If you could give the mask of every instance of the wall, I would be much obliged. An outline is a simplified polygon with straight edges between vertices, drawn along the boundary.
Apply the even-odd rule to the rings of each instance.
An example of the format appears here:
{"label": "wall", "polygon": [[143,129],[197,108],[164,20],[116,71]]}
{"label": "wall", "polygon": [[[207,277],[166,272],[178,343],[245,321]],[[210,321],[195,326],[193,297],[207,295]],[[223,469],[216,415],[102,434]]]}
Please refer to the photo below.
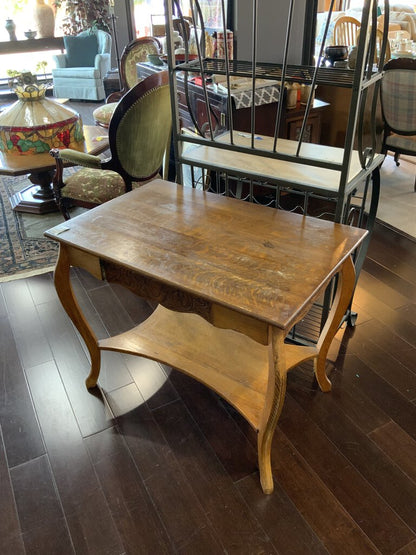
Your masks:
{"label": "wall", "polygon": [[[258,32],[257,49],[257,60],[267,62],[282,62],[287,28],[289,0],[258,0],[258,28],[262,32]],[[253,16],[252,11],[252,0],[236,0],[236,13],[235,30],[237,41],[237,57],[242,60],[251,60],[252,39],[251,41]],[[301,64],[303,40],[305,9],[308,0],[295,0],[288,59],[289,63]]]}
{"label": "wall", "polygon": [[[133,26],[130,16],[133,12],[133,0],[114,0],[114,13],[116,17],[117,44],[120,57],[125,45],[135,38]],[[113,43],[112,54],[112,68],[117,67],[116,50],[115,46]]]}

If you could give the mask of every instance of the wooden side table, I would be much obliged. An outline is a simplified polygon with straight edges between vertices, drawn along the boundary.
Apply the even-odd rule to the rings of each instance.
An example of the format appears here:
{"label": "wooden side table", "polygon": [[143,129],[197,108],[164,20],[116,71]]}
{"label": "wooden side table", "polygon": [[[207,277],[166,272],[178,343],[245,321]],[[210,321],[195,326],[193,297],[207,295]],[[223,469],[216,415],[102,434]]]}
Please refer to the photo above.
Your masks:
{"label": "wooden side table", "polygon": [[[274,487],[271,466],[271,445],[275,428],[284,403],[287,372],[304,360],[314,359],[316,380],[323,391],[330,391],[331,385],[325,371],[327,351],[351,299],[355,282],[355,273],[351,255],[361,243],[367,231],[228,198],[161,180],[154,181],[49,230],[44,235],[60,243],[60,253],[55,272],[55,287],[63,306],[86,343],[92,361],[86,387],[94,387],[99,376],[101,350],[109,350],[146,357],[167,364],[196,379],[215,391],[238,410],[258,434],[258,457],[261,485],[265,493],[271,493]],[[158,307],[147,320],[127,332],[99,341],[78,306],[70,282],[70,266],[82,267],[98,278],[122,284],[138,295],[158,303]],[[304,317],[335,274],[338,274],[337,289],[330,313],[316,345],[309,346],[289,344],[285,340],[292,327]]]}

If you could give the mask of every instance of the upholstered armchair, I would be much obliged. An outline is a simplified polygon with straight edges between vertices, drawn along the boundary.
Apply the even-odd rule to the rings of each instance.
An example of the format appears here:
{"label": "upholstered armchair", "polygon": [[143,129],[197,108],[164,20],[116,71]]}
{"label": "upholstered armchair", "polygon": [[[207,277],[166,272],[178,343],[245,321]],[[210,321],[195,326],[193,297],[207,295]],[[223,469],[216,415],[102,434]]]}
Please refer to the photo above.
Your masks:
{"label": "upholstered armchair", "polygon": [[[380,96],[384,130],[382,148],[381,152],[385,154],[389,151],[394,153],[394,159],[398,167],[400,163],[399,158],[401,154],[416,156],[416,150],[416,60],[408,58],[391,59],[384,67],[384,73],[381,81]],[[416,178],[413,189],[416,193]]]}
{"label": "upholstered armchair", "polygon": [[110,94],[106,100],[106,104],[95,109],[93,113],[94,121],[99,125],[107,128],[117,103],[120,98],[138,82],[137,69],[136,64],[140,62],[146,62],[148,54],[157,55],[161,53],[161,46],[159,41],[154,37],[146,36],[135,39],[124,47],[120,61],[120,78],[121,90]]}
{"label": "upholstered armchair", "polygon": [[86,100],[99,101],[105,99],[104,79],[111,66],[111,47],[112,41],[110,33],[100,30],[86,30],[75,36],[63,36],[65,53],[53,56],[56,66],[52,71],[54,96],[76,100]]}
{"label": "upholstered armchair", "polygon": [[[91,208],[130,191],[158,176],[169,151],[172,120],[168,73],[164,71],[150,76],[134,86],[130,91],[123,96],[117,105],[109,126],[109,145],[111,157],[103,161],[100,157],[69,149],[52,149],[51,154],[56,160],[56,170],[53,182],[55,199],[65,219],[70,219],[69,208],[74,205]],[[82,168],[64,180],[63,175],[63,161],[67,161]]]}

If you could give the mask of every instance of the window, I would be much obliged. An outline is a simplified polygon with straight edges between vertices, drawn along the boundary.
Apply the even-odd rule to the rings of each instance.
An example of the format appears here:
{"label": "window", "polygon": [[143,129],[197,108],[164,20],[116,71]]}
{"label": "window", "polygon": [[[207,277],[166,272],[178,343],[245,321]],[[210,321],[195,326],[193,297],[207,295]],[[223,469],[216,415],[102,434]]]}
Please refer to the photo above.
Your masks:
{"label": "window", "polygon": [[[35,29],[32,15],[34,0],[2,0],[0,3],[0,20],[3,24],[0,27],[0,41],[5,42],[9,41],[10,37],[6,27],[6,20],[12,19],[15,25],[15,33],[17,40],[26,40],[24,32]],[[6,54],[1,55],[1,67],[0,78],[5,78],[8,70],[22,71],[26,70],[36,74],[43,75],[43,70],[37,69],[39,62],[46,62],[45,73],[50,73],[54,64],[52,60],[52,56],[60,51],[41,51],[32,53]],[[55,22],[55,36],[63,35],[59,30],[59,16]]]}
{"label": "window", "polygon": [[[136,25],[136,36],[143,36],[155,34],[158,37],[158,34],[154,32],[154,26],[164,25],[164,0],[134,0],[134,17]],[[202,11],[205,27],[209,29],[217,29],[223,27],[221,16],[222,3],[221,0],[199,0],[199,5]],[[194,0],[182,0],[180,4],[183,16],[191,16],[191,2]],[[227,0],[225,0],[225,6],[227,11]]]}

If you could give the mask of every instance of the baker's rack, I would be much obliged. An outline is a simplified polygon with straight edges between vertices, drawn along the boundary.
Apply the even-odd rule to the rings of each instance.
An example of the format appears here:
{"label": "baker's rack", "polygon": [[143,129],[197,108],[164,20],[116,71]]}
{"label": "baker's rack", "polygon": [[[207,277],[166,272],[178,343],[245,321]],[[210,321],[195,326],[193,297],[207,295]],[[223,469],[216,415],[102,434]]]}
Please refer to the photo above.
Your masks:
{"label": "baker's rack", "polygon": [[[227,51],[224,1],[222,18],[224,42],[222,58],[205,57],[205,29],[198,0],[191,0],[191,28],[200,39],[196,41],[197,58],[190,60],[189,45],[185,40],[185,62],[177,64],[172,43],[172,15],[183,19],[180,0],[165,0],[168,57],[174,121],[173,138],[178,182],[186,182],[189,176],[193,187],[201,186],[214,192],[268,205],[273,207],[300,211],[306,214],[332,219],[336,222],[364,227],[370,232],[355,259],[357,280],[366,254],[377,212],[380,184],[379,168],[385,157],[377,152],[377,141],[375,125],[379,86],[383,73],[389,17],[389,1],[384,2],[384,25],[383,42],[378,53],[376,37],[378,1],[364,0],[355,69],[325,67],[323,54],[334,5],[334,0],[330,4],[320,53],[316,65],[288,64],[288,53],[293,16],[297,0],[288,0],[288,17],[285,44],[281,63],[260,62],[257,58],[256,45],[258,0],[252,0],[252,48],[250,60],[230,59]],[[231,79],[237,77],[249,78],[252,82],[252,98],[255,98],[256,79],[276,80],[283,84],[295,82],[310,85],[310,92],[298,141],[286,141],[279,138],[279,131],[284,105],[284,87],[281,87],[283,101],[278,103],[274,137],[261,141],[255,132],[256,106],[251,108],[251,128],[243,134],[234,130],[231,116],[228,123],[229,129],[226,135],[216,135],[212,119],[208,116],[208,129],[202,133],[195,120],[195,132],[181,129],[178,113],[176,83],[178,73],[185,83],[194,75],[200,76],[208,114],[213,113],[209,105],[207,77],[214,75],[224,76],[228,92],[228,103],[231,109]],[[313,91],[318,84],[351,89],[351,100],[343,148],[307,144],[304,140],[308,116],[313,100]],[[333,291],[329,291],[321,306],[321,316],[317,334],[325,321]],[[352,325],[355,321],[355,316],[350,310],[345,319]],[[365,129],[365,114],[370,114],[370,131]],[[279,18],[283,8],[279,3]],[[312,337],[308,331],[306,341]]]}

